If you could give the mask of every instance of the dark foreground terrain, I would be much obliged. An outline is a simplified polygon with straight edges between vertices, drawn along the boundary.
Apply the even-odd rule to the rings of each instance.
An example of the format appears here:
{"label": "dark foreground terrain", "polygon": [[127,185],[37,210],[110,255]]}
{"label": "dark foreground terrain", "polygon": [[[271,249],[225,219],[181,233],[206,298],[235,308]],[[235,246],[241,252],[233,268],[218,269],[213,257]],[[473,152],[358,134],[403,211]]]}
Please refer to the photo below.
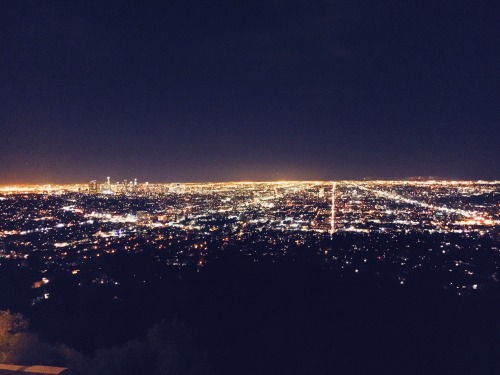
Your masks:
{"label": "dark foreground terrain", "polygon": [[[34,363],[67,366],[75,373],[86,374],[442,374],[500,374],[500,290],[495,286],[460,295],[445,289],[429,276],[424,275],[409,285],[399,285],[381,275],[367,273],[348,276],[318,266],[314,259],[297,257],[276,262],[262,262],[226,257],[199,271],[195,269],[157,268],[153,259],[144,254],[115,254],[113,261],[115,269],[131,276],[119,285],[93,283],[79,284],[66,273],[51,281],[50,298],[32,305],[26,303],[22,293],[34,293],[21,287],[30,277],[29,270],[10,270],[4,265],[2,285],[3,308],[21,313],[31,322],[29,328],[2,314],[2,360],[26,364]],[[152,274],[162,281],[149,282]]]}

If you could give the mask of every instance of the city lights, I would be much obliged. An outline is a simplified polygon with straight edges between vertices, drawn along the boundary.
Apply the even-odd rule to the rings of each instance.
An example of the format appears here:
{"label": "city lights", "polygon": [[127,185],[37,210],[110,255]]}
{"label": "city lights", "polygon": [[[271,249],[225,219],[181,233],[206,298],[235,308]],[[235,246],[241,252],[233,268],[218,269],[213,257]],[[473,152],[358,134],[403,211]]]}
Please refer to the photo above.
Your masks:
{"label": "city lights", "polygon": [[[139,253],[151,249],[158,252],[158,258],[165,266],[202,268],[224,253],[231,252],[253,258],[257,263],[267,258],[273,261],[300,253],[314,252],[323,258],[325,267],[358,273],[375,272],[383,265],[397,275],[398,284],[407,285],[411,278],[408,274],[417,270],[441,268],[447,279],[453,279],[458,289],[475,290],[498,279],[500,256],[498,248],[500,215],[500,182],[472,181],[303,181],[202,183],[180,184],[141,183],[136,180],[113,183],[109,176],[104,183],[93,181],[88,184],[5,187],[1,189],[1,258],[20,261],[36,254],[44,260],[47,269],[63,269],[77,277],[85,277],[85,272],[73,272],[104,254],[123,252]],[[491,253],[493,262],[487,267],[476,265],[475,255],[477,251]],[[108,282],[97,276],[99,284]]]}

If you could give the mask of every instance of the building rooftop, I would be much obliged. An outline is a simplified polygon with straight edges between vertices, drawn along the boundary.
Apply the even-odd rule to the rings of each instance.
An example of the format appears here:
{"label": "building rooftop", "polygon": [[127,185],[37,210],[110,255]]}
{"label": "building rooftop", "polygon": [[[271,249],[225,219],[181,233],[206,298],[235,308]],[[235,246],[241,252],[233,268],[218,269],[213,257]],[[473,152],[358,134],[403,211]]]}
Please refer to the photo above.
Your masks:
{"label": "building rooftop", "polygon": [[42,374],[63,374],[68,369],[61,367],[46,366],[40,365],[28,366],[24,366],[8,364],[0,364],[0,374],[11,374],[15,372],[18,373]]}

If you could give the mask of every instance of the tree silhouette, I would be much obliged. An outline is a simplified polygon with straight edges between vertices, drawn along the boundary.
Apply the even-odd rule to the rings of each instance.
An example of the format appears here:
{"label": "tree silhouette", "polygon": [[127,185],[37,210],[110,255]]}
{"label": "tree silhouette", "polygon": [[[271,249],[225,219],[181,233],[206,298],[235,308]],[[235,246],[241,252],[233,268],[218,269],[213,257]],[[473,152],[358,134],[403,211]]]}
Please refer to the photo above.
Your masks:
{"label": "tree silhouette", "polygon": [[8,311],[0,311],[0,362],[5,363],[28,365],[34,365],[38,364],[80,368],[85,361],[84,357],[76,351],[71,349],[64,345],[51,345],[40,340],[37,334],[28,331],[29,322],[20,314]]}

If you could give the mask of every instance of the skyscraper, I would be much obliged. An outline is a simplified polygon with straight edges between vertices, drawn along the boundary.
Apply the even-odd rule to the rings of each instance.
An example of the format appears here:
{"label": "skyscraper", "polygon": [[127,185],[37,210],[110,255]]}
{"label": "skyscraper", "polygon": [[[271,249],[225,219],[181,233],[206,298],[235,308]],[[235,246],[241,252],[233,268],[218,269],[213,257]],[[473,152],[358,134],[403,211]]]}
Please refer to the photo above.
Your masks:
{"label": "skyscraper", "polygon": [[100,190],[100,184],[95,180],[93,180],[89,182],[89,194],[98,194]]}

